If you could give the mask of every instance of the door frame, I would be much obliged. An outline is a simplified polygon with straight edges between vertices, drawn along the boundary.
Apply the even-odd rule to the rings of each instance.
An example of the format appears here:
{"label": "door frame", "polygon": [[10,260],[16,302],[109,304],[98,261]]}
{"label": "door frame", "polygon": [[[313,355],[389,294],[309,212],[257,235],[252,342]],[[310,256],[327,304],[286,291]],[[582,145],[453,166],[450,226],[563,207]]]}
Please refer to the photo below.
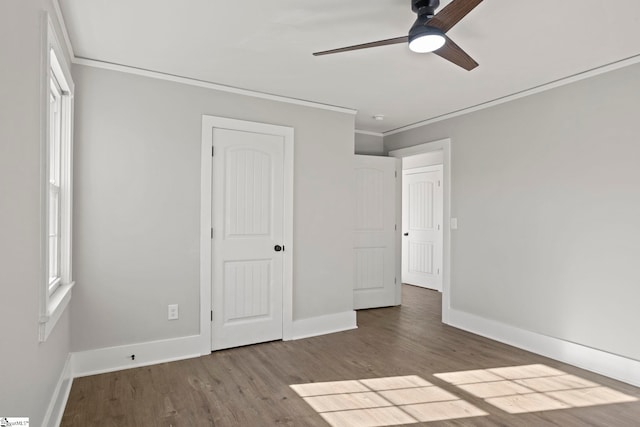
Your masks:
{"label": "door frame", "polygon": [[211,321],[212,299],[212,243],[211,234],[213,213],[212,208],[212,187],[213,171],[212,164],[213,128],[218,128],[275,135],[283,137],[284,145],[284,213],[283,244],[286,249],[283,253],[283,340],[293,339],[293,184],[294,162],[294,129],[289,127],[206,115],[202,115],[201,161],[201,175],[200,198],[201,202],[200,221],[200,327],[201,351],[202,355],[210,354],[212,346]]}
{"label": "door frame", "polygon": [[[443,153],[443,255],[442,298],[442,322],[446,324],[450,324],[451,296],[451,284],[450,280],[451,264],[451,229],[450,225],[451,211],[451,171],[452,167],[451,152],[451,138],[446,138],[416,145],[410,147],[389,151],[388,156],[401,158],[419,154],[427,153],[441,150]],[[399,250],[401,255],[401,247]]]}

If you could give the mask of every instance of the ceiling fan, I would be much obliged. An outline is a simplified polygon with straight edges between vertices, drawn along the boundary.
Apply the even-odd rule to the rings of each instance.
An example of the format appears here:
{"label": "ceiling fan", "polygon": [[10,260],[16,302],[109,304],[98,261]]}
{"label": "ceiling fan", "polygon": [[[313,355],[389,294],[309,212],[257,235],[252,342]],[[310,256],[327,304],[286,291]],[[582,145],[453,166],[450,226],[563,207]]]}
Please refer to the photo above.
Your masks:
{"label": "ceiling fan", "polygon": [[484,0],[454,0],[436,14],[435,10],[439,7],[440,0],[411,0],[412,10],[419,16],[409,31],[408,35],[384,40],[313,53],[314,56],[324,55],[408,42],[409,47],[412,51],[421,53],[432,52],[445,59],[469,71],[480,65],[445,34],[464,17]]}

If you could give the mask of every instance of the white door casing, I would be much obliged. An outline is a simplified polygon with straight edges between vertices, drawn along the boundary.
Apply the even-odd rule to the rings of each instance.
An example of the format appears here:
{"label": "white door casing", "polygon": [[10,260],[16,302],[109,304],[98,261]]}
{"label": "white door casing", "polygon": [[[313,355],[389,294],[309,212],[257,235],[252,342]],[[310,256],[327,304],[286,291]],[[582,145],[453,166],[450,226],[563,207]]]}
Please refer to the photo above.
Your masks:
{"label": "white door casing", "polygon": [[[201,280],[209,280],[209,306],[211,313],[209,321],[209,351],[280,339],[290,339],[292,326],[292,254],[293,132],[292,128],[207,116],[203,116],[203,156],[205,152],[205,137],[209,142],[209,230],[204,229],[207,224],[205,217],[200,220],[204,232],[208,232],[208,245],[200,245],[209,255],[208,260],[202,257]],[[276,245],[285,250],[275,251]],[[207,209],[203,205],[203,217]],[[203,186],[205,174],[203,169]]]}
{"label": "white door casing", "polygon": [[355,226],[354,233],[354,309],[361,309],[396,305],[400,304],[400,291],[399,262],[396,249],[398,233],[397,229],[398,211],[396,201],[400,191],[398,173],[401,168],[401,162],[397,159],[386,157],[355,155],[354,175],[356,199],[354,217]]}
{"label": "white door casing", "polygon": [[403,170],[403,206],[402,213],[403,217],[402,260],[402,281],[405,283],[442,291],[443,227],[443,170],[442,165]]}

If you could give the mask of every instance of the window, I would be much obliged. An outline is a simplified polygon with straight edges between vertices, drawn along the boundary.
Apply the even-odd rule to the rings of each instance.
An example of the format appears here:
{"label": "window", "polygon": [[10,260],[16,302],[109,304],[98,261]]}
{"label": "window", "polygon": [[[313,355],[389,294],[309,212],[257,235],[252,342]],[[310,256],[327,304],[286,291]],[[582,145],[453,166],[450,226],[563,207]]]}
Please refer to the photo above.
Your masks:
{"label": "window", "polygon": [[61,121],[62,113],[62,91],[59,84],[55,78],[50,78],[49,129],[50,133],[47,144],[49,169],[49,202],[47,211],[48,221],[48,288],[50,296],[59,286],[62,278],[60,273],[61,241],[60,219],[61,215],[61,143],[62,137],[61,133],[62,125]]}
{"label": "window", "polygon": [[42,121],[43,131],[42,153],[44,158],[43,167],[42,216],[43,220],[43,277],[40,302],[40,341],[45,341],[71,299],[72,282],[71,265],[72,149],[73,97],[73,83],[58,40],[48,15],[43,26],[46,30],[46,49],[43,53],[45,66],[42,73],[43,91],[42,101],[45,105]]}

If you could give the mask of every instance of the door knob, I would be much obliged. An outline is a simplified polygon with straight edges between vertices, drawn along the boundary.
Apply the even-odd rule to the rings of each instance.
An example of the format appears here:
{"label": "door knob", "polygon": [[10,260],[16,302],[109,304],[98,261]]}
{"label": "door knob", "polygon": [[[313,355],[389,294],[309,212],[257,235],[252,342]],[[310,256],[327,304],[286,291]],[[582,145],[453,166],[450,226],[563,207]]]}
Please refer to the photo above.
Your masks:
{"label": "door knob", "polygon": [[409,236],[409,233],[407,232],[402,235],[406,236]]}
{"label": "door knob", "polygon": [[284,248],[284,247],[279,245],[275,245],[274,248],[275,251],[278,252],[282,251]]}

